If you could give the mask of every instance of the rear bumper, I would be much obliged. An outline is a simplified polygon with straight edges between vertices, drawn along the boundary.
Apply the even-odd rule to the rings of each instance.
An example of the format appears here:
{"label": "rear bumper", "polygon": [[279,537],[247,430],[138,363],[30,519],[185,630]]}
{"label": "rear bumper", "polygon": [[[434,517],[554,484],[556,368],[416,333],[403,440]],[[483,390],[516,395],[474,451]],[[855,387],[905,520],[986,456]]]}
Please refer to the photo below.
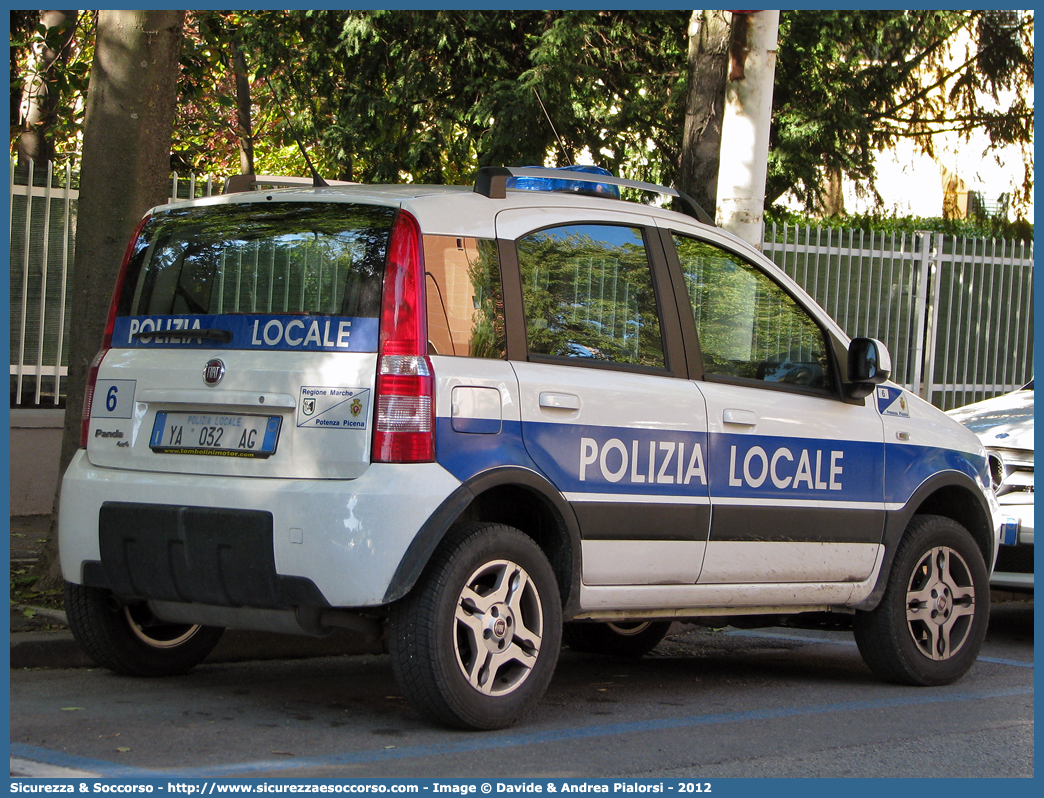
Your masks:
{"label": "rear bumper", "polygon": [[63,478],[59,522],[59,549],[63,575],[68,581],[109,587],[122,595],[223,605],[287,608],[303,603],[340,607],[379,606],[402,558],[420,527],[460,482],[438,464],[374,464],[355,480],[274,479],[154,473],[95,467],[80,450]]}

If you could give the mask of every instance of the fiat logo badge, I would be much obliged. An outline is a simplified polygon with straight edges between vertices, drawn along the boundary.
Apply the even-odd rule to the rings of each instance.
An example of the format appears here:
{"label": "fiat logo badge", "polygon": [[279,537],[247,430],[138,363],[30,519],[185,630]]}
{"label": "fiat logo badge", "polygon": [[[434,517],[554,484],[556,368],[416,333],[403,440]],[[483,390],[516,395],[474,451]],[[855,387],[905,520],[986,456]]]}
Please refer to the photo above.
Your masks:
{"label": "fiat logo badge", "polygon": [[203,372],[203,380],[208,385],[217,385],[222,379],[225,373],[225,365],[222,360],[215,358],[208,361],[205,365]]}

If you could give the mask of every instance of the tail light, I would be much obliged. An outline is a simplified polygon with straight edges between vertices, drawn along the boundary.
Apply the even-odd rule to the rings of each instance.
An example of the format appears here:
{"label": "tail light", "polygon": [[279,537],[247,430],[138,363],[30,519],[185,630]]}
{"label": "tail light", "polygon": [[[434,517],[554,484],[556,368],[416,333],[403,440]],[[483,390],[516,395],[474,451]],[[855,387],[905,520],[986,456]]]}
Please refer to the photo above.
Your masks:
{"label": "tail light", "polygon": [[109,347],[102,347],[97,353],[88,368],[84,392],[81,419],[80,448],[87,448],[89,436],[90,418],[97,377],[101,363]]}
{"label": "tail light", "polygon": [[392,228],[383,287],[372,457],[372,461],[389,463],[432,462],[435,456],[434,427],[435,414],[434,373],[427,352],[427,330],[424,297],[424,263],[420,228],[415,218],[405,211],[399,211]]}
{"label": "tail light", "polygon": [[144,226],[150,217],[146,216],[140,222],[131,237],[125,252],[117,278],[111,300],[101,347],[90,364],[86,378],[81,418],[80,448],[87,448],[88,442],[91,411],[99,369],[105,355],[111,347],[112,335],[125,276],[139,237]]}

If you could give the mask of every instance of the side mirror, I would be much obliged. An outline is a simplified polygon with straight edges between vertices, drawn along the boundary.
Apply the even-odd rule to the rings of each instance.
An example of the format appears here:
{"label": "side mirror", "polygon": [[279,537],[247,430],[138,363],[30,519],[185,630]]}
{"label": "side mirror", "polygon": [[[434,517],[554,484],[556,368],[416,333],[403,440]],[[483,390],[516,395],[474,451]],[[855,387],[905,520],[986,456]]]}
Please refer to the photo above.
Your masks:
{"label": "side mirror", "polygon": [[861,398],[870,394],[875,386],[888,380],[891,375],[891,359],[887,349],[880,340],[869,338],[856,338],[851,341],[848,351],[848,379],[847,394],[852,398]]}

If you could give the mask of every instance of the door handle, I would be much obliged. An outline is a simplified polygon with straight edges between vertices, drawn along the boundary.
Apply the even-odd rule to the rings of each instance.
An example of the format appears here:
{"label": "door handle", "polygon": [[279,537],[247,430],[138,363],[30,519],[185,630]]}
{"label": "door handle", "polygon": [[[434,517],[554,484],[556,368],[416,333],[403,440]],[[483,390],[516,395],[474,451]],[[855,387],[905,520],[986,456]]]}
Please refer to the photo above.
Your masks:
{"label": "door handle", "polygon": [[580,397],[572,394],[557,393],[551,392],[541,392],[539,395],[539,406],[545,408],[562,409],[566,410],[579,411],[581,407]]}
{"label": "door handle", "polygon": [[755,412],[741,409],[725,409],[723,413],[723,423],[729,424],[752,427],[756,426],[758,418]]}

